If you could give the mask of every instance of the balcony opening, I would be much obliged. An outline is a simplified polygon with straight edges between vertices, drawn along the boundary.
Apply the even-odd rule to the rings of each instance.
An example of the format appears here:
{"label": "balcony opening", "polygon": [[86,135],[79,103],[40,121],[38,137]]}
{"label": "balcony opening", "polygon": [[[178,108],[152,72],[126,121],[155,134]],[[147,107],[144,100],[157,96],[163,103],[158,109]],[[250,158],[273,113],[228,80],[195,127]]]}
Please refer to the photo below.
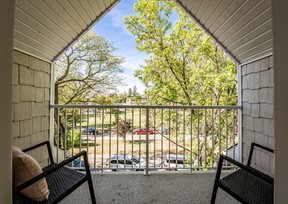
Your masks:
{"label": "balcony opening", "polygon": [[[237,84],[237,67],[232,58],[191,19],[174,1],[127,1],[123,0],[59,58],[56,62],[55,95],[55,105],[50,106],[54,111],[54,141],[58,161],[71,156],[84,149],[88,152],[91,168],[97,172],[132,171],[142,171],[147,174],[152,171],[206,171],[215,169],[217,165],[217,160],[220,154],[226,154],[236,159],[240,159],[241,152],[238,144],[241,140],[238,129],[238,120],[240,108],[238,104]],[[81,169],[83,161],[79,161],[70,165]],[[228,169],[234,168],[227,162],[224,167]]]}

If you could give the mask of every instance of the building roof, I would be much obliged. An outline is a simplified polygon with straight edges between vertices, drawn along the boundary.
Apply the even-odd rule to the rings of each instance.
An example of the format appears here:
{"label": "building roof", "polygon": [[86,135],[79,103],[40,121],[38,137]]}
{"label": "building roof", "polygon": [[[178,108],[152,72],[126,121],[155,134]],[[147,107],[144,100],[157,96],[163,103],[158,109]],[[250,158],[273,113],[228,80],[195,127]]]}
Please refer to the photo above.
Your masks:
{"label": "building roof", "polygon": [[[14,47],[19,50],[31,54],[48,61],[52,61],[64,52],[69,47],[81,36],[117,4],[120,0],[21,0],[16,0],[15,18]],[[175,0],[190,16],[194,18],[199,25],[204,28],[209,35],[220,45],[225,49],[228,54],[234,58],[236,62],[243,63],[272,53],[272,32],[271,9],[271,0]]]}

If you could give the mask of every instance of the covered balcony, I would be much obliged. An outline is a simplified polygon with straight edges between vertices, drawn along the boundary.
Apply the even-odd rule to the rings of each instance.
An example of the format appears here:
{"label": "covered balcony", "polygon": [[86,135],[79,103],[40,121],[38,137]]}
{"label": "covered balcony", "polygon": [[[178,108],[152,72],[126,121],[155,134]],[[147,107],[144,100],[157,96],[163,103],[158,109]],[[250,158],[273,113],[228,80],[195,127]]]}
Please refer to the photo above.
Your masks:
{"label": "covered balcony", "polygon": [[[246,163],[251,142],[256,142],[276,150],[275,157],[259,150],[254,159],[254,166],[261,171],[275,177],[275,203],[285,203],[287,199],[288,178],[287,173],[288,169],[286,160],[288,140],[285,136],[288,110],[287,105],[287,59],[288,47],[287,42],[288,28],[284,22],[288,17],[288,2],[263,0],[255,1],[201,1],[176,0],[177,4],[189,14],[238,64],[238,80],[239,106],[233,107],[171,106],[64,106],[53,104],[54,88],[53,90],[54,61],[58,57],[118,3],[117,0],[104,1],[100,0],[66,1],[4,0],[0,4],[1,25],[0,54],[1,72],[0,76],[1,102],[1,134],[0,155],[2,166],[1,171],[4,176],[0,186],[0,203],[12,203],[12,184],[11,145],[25,148],[48,139],[53,145],[53,156],[59,160],[72,155],[83,149],[88,151],[97,203],[210,203],[218,156],[223,153]],[[89,203],[88,187],[84,184],[80,189],[72,193],[62,203]],[[117,120],[118,110],[127,119],[131,119],[131,126],[120,133],[120,127],[111,125],[113,120]],[[42,166],[48,163],[48,156],[40,150],[31,154]],[[220,191],[217,196],[217,203],[236,203],[233,198]],[[143,164],[128,166],[126,154],[137,157]],[[124,154],[124,164],[110,164],[115,154]],[[60,127],[58,122],[61,116],[66,126],[65,137],[59,138]],[[54,116],[61,108],[62,114],[55,123]],[[134,131],[140,128],[147,130],[143,135]],[[228,174],[234,168],[227,163]],[[92,124],[94,131],[88,131]],[[175,162],[171,162],[171,157],[175,157]],[[81,166],[81,161],[73,167]],[[78,113],[77,122],[73,121]],[[207,123],[211,129],[207,130]]]}
{"label": "covered balcony", "polygon": [[[52,105],[51,108],[57,113],[56,120],[63,123],[66,130],[64,140],[58,137],[61,133],[59,122],[54,129],[57,161],[76,154],[81,150],[87,150],[94,183],[96,196],[99,203],[203,203],[209,203],[217,165],[217,160],[220,154],[228,155],[233,158],[239,160],[240,156],[238,129],[238,112],[241,111],[240,107],[226,106],[161,106],[115,105]],[[66,202],[89,203],[90,196],[87,190],[87,186],[83,186],[64,201]],[[234,203],[233,199],[222,192],[218,194],[217,203]],[[84,168],[84,161],[80,160],[71,164],[72,168]],[[224,169],[235,169],[231,164],[225,163]],[[116,123],[120,118],[122,122]]]}

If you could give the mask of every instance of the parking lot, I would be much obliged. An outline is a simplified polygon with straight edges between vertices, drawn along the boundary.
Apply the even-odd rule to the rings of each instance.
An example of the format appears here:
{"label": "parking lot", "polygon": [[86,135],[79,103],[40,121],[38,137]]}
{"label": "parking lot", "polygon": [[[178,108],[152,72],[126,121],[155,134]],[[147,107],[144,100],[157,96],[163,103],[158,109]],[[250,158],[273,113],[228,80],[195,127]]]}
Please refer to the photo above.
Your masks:
{"label": "parking lot", "polygon": [[[97,135],[89,134],[81,134],[81,149],[88,151],[88,158],[92,168],[101,169],[107,169],[107,170],[111,168],[111,164],[109,164],[109,158],[114,154],[125,154],[132,155],[145,160],[146,158],[146,142],[148,141],[149,149],[149,168],[153,169],[162,168],[164,164],[165,159],[165,155],[172,153],[176,153],[176,149],[178,152],[178,154],[183,154],[183,150],[179,141],[178,149],[176,147],[176,143],[175,138],[169,140],[169,135],[163,135],[154,133],[148,135],[148,140],[146,138],[146,135],[138,134],[132,134],[132,131],[127,133],[125,137],[121,137],[114,132],[103,132],[103,133],[99,131]],[[74,148],[74,153],[79,152],[79,148]],[[126,166],[125,164],[125,170],[130,170]],[[87,147],[87,141],[89,145]]]}

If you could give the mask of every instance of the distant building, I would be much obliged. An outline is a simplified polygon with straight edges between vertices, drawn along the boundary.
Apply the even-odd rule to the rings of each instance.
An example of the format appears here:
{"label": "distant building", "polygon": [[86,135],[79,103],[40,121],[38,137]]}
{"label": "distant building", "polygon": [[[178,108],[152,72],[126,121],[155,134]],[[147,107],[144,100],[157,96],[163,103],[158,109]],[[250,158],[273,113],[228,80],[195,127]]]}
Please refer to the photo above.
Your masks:
{"label": "distant building", "polygon": [[146,97],[142,97],[141,99],[141,103],[146,103],[150,100]]}
{"label": "distant building", "polygon": [[126,104],[133,105],[131,104],[135,104],[135,97],[127,97],[126,102]]}
{"label": "distant building", "polygon": [[138,103],[145,104],[148,102],[148,98],[145,96],[139,96],[142,98],[132,96],[131,97],[127,97],[125,105],[126,104],[133,105]]}

